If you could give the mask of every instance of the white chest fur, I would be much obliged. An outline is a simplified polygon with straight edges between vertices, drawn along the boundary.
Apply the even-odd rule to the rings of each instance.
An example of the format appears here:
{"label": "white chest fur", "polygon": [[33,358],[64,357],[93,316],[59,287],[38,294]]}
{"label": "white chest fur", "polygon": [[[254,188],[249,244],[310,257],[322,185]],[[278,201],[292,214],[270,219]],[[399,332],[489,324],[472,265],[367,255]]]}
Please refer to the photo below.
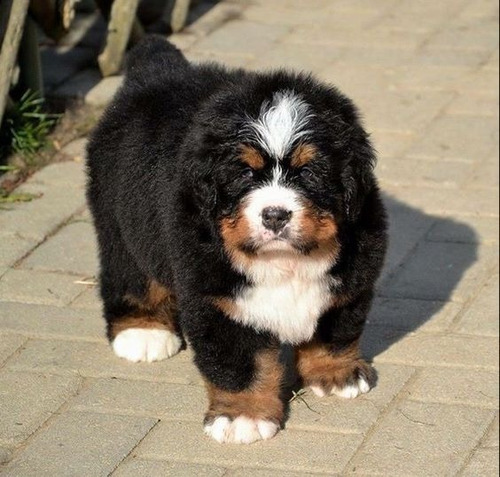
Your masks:
{"label": "white chest fur", "polygon": [[332,298],[330,287],[331,281],[326,273],[331,265],[330,260],[305,257],[284,256],[263,257],[256,260],[245,271],[254,284],[242,290],[235,301],[236,309],[235,320],[258,329],[274,333],[282,342],[297,343],[309,340],[314,333],[319,317],[330,305]]}

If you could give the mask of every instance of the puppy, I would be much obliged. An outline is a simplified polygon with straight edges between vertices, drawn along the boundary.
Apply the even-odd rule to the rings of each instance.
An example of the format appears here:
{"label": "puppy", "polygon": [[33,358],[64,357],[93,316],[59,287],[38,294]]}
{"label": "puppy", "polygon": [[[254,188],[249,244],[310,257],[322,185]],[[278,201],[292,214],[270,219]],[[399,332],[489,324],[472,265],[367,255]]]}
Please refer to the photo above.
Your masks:
{"label": "puppy", "polygon": [[281,392],[285,372],[279,354],[281,343],[294,346],[296,369],[303,383],[322,397],[333,393],[348,399],[369,391],[375,381],[375,370],[360,357],[359,342],[386,250],[386,216],[373,171],[376,156],[352,102],[333,87],[323,85],[308,75],[281,71],[258,73],[229,69],[213,64],[191,65],[173,45],[155,36],[141,43],[130,55],[125,81],[93,133],[88,148],[88,200],[97,232],[100,254],[100,285],[109,340],[116,355],[133,362],[162,360],[179,352],[185,336],[194,350],[196,364],[205,381],[209,403],[204,423],[205,433],[219,442],[249,443],[273,437],[283,423],[284,407]]}

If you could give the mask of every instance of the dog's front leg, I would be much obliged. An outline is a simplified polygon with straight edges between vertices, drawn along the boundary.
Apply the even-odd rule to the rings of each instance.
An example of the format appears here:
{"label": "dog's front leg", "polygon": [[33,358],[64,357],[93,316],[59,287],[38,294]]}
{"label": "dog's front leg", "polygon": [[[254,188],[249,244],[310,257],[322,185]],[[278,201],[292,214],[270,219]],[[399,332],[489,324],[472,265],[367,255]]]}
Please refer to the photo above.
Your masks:
{"label": "dog's front leg", "polygon": [[195,361],[205,380],[209,403],[204,422],[205,433],[220,443],[248,443],[272,438],[280,429],[284,415],[284,404],[282,398],[282,385],[284,374],[284,367],[280,360],[279,344],[269,336],[234,322],[218,310],[208,308],[203,311],[191,316],[186,330],[191,344],[195,352]]}
{"label": "dog's front leg", "polygon": [[371,299],[371,292],[341,307],[331,309],[321,318],[315,334],[311,341],[295,347],[296,367],[304,386],[308,386],[317,395],[321,397],[331,394],[346,398],[354,398],[361,394],[368,392],[375,384],[377,377],[374,368],[361,357],[359,343]]}

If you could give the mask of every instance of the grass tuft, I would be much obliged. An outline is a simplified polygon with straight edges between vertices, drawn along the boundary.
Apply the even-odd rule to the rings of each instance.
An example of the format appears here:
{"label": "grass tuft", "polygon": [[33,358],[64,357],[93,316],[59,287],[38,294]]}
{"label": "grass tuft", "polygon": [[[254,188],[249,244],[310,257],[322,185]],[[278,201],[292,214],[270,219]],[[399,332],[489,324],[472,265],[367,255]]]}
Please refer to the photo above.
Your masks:
{"label": "grass tuft", "polygon": [[0,144],[2,144],[0,152],[0,157],[6,157],[11,153],[19,154],[28,164],[33,164],[35,153],[48,144],[48,135],[58,121],[60,115],[46,113],[43,109],[44,101],[37,92],[33,92],[28,90],[5,116],[0,133]]}

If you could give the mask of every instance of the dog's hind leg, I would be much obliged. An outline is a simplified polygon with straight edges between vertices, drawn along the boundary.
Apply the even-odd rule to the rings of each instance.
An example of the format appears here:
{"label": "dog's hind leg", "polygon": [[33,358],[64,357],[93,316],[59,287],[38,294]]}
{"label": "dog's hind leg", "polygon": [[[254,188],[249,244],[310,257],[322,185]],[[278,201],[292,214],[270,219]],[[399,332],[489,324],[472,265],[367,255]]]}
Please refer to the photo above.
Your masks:
{"label": "dog's hind leg", "polygon": [[181,349],[183,342],[182,337],[176,322],[176,298],[171,288],[149,277],[139,269],[133,257],[123,243],[117,229],[112,229],[108,221],[106,234],[99,238],[101,265],[100,283],[101,293],[104,303],[104,315],[107,322],[107,335],[117,356],[121,357],[133,362],[145,361],[150,362],[165,359],[175,354]]}

